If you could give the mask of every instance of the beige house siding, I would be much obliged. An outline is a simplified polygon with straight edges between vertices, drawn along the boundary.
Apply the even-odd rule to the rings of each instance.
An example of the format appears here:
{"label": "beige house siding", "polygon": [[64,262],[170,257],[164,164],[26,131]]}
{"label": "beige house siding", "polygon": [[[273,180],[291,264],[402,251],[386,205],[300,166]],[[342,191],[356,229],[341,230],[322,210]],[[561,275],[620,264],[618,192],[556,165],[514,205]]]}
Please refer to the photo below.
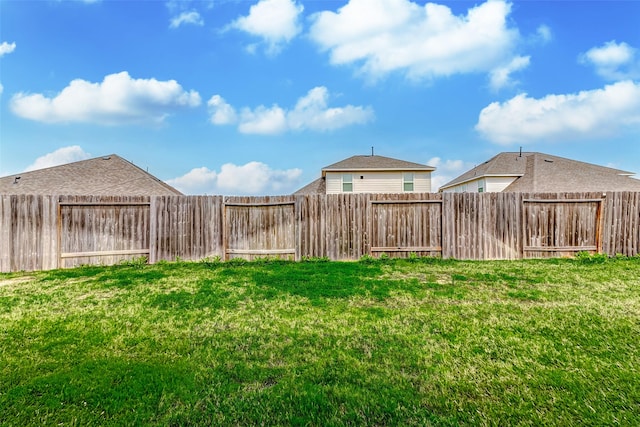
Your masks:
{"label": "beige house siding", "polygon": [[326,181],[326,194],[337,194],[342,192],[341,188],[342,184],[342,173],[330,173],[328,172],[325,177]]}
{"label": "beige house siding", "polygon": [[424,192],[426,193],[431,192],[431,173],[414,173],[414,192]]}
{"label": "beige house siding", "polygon": [[478,180],[473,180],[456,185],[442,190],[442,192],[447,193],[452,193],[473,192],[477,192]]}
{"label": "beige house siding", "polygon": [[[337,194],[343,192],[343,174],[352,174],[352,193],[404,193],[403,177],[405,172],[400,171],[386,172],[366,172],[362,171],[348,172],[326,172],[326,194]],[[414,181],[414,188],[412,192],[431,192],[431,180],[430,173],[418,173],[407,171],[413,173]]]}
{"label": "beige house siding", "polygon": [[456,192],[460,193],[465,192],[478,192],[481,187],[483,192],[501,192],[513,182],[518,177],[482,177],[480,178],[468,181],[455,186],[444,189],[443,192],[448,193]]}
{"label": "beige house siding", "polygon": [[485,177],[486,183],[486,187],[485,192],[501,192],[518,178],[516,177]]}

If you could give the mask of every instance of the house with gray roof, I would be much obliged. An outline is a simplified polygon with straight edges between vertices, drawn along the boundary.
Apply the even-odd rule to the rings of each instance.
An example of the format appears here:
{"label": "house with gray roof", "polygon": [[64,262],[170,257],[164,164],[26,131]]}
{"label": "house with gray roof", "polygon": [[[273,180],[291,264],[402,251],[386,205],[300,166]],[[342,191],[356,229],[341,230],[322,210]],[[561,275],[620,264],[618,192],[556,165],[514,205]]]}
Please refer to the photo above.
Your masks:
{"label": "house with gray roof", "polygon": [[502,152],[440,187],[439,192],[589,192],[612,191],[640,191],[640,181],[631,177],[634,173],[537,152]]}
{"label": "house with gray roof", "polygon": [[431,174],[436,168],[427,165],[376,155],[356,155],[322,168],[321,177],[295,192],[294,194],[328,194],[351,193],[408,193],[431,192]]}
{"label": "house with gray roof", "polygon": [[102,195],[139,196],[162,195],[183,195],[179,191],[130,162],[114,154],[110,155],[12,175],[0,178],[0,195],[23,194],[46,195]]}

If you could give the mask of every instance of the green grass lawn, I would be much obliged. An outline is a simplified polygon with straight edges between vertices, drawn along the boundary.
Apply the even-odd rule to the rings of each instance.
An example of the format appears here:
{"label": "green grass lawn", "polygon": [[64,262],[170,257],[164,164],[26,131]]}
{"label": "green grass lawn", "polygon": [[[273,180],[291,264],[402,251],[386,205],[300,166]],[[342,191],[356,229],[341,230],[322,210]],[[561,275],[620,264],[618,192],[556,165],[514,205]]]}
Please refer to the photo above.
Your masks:
{"label": "green grass lawn", "polygon": [[640,425],[640,258],[620,259],[584,257],[574,260],[470,262],[429,259],[346,262],[220,262],[139,264],[0,275],[0,426],[53,425],[347,425]]}

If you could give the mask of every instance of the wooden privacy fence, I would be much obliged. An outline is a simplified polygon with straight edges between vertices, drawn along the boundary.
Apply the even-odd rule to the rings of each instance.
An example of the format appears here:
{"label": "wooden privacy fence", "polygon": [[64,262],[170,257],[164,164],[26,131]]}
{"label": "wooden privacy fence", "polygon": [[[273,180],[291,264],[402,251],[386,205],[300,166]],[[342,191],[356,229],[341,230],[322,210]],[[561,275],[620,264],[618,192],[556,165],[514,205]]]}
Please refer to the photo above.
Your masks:
{"label": "wooden privacy fence", "polygon": [[356,194],[261,197],[185,196],[136,197],[0,195],[0,271],[41,270],[69,267],[82,264],[111,264],[145,255],[151,263],[163,260],[198,260],[209,257],[229,258],[275,256],[299,260],[305,257],[327,257],[334,260],[354,260],[366,255],[407,256],[411,254],[475,260],[533,258],[574,255],[578,250],[632,256],[638,254],[640,245],[640,193],[630,192],[541,194],[515,193],[409,194]]}
{"label": "wooden privacy fence", "polygon": [[68,267],[80,264],[114,264],[125,257],[138,256],[149,256],[149,230],[150,202],[132,200],[124,201],[103,198],[96,200],[89,200],[79,201],[67,200],[58,202],[57,238],[58,246],[58,267]]}

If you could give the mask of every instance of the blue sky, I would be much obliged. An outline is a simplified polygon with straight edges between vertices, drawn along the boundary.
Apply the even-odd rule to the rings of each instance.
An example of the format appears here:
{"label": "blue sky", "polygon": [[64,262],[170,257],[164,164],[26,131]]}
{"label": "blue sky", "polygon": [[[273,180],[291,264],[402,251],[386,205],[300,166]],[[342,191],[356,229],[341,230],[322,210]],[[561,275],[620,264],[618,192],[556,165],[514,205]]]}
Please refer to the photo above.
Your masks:
{"label": "blue sky", "polygon": [[640,1],[549,1],[427,2],[403,0],[267,0],[153,1],[0,0],[0,176],[115,153],[189,194],[289,194],[319,176],[322,167],[356,154],[377,154],[436,166],[432,189],[502,151],[538,151],[640,173]]}

